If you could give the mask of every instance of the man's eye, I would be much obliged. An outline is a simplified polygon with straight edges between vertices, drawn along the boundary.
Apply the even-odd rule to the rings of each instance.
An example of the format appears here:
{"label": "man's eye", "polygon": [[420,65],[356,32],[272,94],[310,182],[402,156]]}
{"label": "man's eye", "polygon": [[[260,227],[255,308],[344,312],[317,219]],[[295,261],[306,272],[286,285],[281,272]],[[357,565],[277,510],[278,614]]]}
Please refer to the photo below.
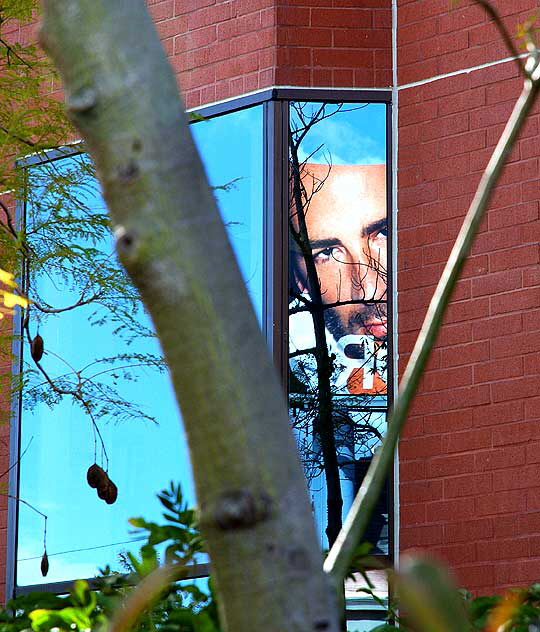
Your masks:
{"label": "man's eye", "polygon": [[334,252],[334,247],[329,247],[313,254],[313,256],[315,263],[324,263],[328,261],[333,258]]}
{"label": "man's eye", "polygon": [[381,226],[376,230],[374,230],[369,239],[372,240],[387,240],[388,234],[388,228],[387,224],[383,224],[385,225]]}

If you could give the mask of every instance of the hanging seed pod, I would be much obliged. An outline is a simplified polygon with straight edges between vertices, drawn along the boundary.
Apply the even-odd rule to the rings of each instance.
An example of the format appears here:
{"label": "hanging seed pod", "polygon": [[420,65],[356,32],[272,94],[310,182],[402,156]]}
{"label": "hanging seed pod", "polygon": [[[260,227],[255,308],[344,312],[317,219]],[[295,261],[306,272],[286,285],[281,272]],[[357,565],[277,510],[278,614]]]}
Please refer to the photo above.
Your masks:
{"label": "hanging seed pod", "polygon": [[108,485],[106,494],[104,500],[105,500],[107,504],[113,504],[116,502],[118,495],[118,489],[116,485],[111,481],[109,481],[109,485]]}
{"label": "hanging seed pod", "polygon": [[110,480],[107,474],[105,472],[105,478],[100,481],[97,487],[97,494],[100,499],[105,500],[105,499],[110,481]]}
{"label": "hanging seed pod", "polygon": [[44,342],[42,337],[38,333],[31,342],[31,356],[35,362],[39,362],[43,356],[44,348]]}
{"label": "hanging seed pod", "polygon": [[96,464],[92,464],[89,468],[87,472],[87,479],[88,485],[92,488],[97,488],[101,485],[103,486],[107,484],[108,480],[108,476],[102,468]]}
{"label": "hanging seed pod", "polygon": [[42,575],[44,577],[48,574],[49,568],[49,564],[48,557],[46,551],[45,551],[42,557],[40,566]]}
{"label": "hanging seed pod", "polygon": [[102,485],[98,486],[97,491],[98,497],[103,500],[104,500],[109,504],[113,504],[117,500],[118,492],[117,486],[107,477],[107,481]]}

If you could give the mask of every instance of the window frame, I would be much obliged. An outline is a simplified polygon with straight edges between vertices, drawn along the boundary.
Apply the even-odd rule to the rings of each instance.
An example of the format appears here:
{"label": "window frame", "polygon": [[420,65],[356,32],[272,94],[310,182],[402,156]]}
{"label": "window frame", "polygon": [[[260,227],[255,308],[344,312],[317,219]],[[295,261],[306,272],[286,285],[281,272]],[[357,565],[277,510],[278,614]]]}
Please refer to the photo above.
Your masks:
{"label": "window frame", "polygon": [[[388,249],[388,314],[395,314],[395,237],[396,231],[393,202],[393,186],[392,89],[311,88],[273,87],[188,111],[205,118],[213,118],[258,105],[263,105],[263,307],[262,330],[283,383],[286,388],[288,369],[288,277],[289,272],[288,197],[288,152],[289,102],[296,101],[339,103],[382,103],[386,105],[386,160],[387,212],[389,228]],[[22,586],[16,584],[18,521],[19,457],[20,449],[21,397],[15,397],[11,404],[10,423],[9,485],[6,566],[6,599],[36,591],[64,594],[69,592],[73,580]],[[61,148],[26,157],[16,162],[17,168],[27,168],[33,165],[56,160],[83,152],[85,147],[81,141]],[[389,320],[388,347],[388,409],[393,406],[396,367],[395,320],[392,316]],[[391,566],[395,556],[395,521],[396,479],[391,471],[389,477],[389,554],[379,558]],[[14,317],[13,375],[22,371],[21,318]],[[188,578],[199,578],[209,575],[209,564],[199,564],[194,567]],[[21,222],[25,212],[25,200],[17,200],[16,221]],[[350,609],[355,611],[359,607],[352,604]],[[366,610],[375,612],[378,608],[373,607]],[[94,579],[87,579],[92,586]]]}

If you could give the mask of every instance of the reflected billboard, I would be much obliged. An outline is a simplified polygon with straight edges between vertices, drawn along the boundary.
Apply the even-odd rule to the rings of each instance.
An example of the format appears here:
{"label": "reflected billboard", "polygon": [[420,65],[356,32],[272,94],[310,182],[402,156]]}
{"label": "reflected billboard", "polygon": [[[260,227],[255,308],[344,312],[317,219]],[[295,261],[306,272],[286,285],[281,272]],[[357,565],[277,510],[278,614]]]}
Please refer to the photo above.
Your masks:
{"label": "reflected billboard", "polygon": [[[386,145],[386,105],[377,103],[351,104],[291,103],[289,139],[289,399],[290,417],[298,442],[322,544],[326,547],[333,542],[376,449],[380,444],[386,427],[388,368],[388,229]],[[369,535],[377,553],[387,553],[387,509],[383,498]]]}

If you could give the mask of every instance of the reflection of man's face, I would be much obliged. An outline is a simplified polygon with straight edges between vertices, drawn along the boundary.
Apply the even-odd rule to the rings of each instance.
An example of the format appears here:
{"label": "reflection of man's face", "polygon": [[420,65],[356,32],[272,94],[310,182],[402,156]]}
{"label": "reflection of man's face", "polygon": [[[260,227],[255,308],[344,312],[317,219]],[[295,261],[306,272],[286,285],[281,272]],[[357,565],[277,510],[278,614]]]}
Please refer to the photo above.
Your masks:
{"label": "reflection of man's face", "polygon": [[[387,304],[387,239],[386,174],[384,165],[362,165],[348,166],[306,165],[306,174],[303,179],[308,199],[315,185],[324,180],[319,190],[313,193],[305,212],[306,225],[312,253],[319,279],[323,303],[332,306],[325,311],[326,325],[336,339],[348,334],[371,335],[380,340],[386,338]],[[306,268],[302,256],[297,254],[296,269],[297,281],[302,290],[306,289]],[[347,303],[340,306],[334,303]]]}

